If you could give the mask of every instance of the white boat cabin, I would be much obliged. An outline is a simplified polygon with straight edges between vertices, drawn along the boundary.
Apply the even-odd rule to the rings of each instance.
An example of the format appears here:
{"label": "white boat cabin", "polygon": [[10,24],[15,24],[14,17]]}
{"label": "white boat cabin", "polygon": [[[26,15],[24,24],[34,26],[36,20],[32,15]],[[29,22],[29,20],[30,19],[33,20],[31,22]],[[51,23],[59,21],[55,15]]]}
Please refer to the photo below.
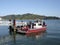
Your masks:
{"label": "white boat cabin", "polygon": [[43,22],[41,21],[36,21],[38,22],[34,22],[34,24],[33,28],[42,28]]}

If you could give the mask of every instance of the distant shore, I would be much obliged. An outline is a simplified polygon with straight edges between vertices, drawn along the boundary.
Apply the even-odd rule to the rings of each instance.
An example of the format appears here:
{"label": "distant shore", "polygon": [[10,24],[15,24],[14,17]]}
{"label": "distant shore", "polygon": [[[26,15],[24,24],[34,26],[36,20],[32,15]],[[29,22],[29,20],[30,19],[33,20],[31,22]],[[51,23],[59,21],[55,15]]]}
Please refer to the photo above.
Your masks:
{"label": "distant shore", "polygon": [[20,15],[21,14],[17,15],[19,14],[15,15],[9,15],[3,16],[0,18],[8,20],[10,19],[23,20],[28,20],[41,19],[45,20],[50,19],[48,20],[52,19],[50,20],[55,19],[53,20],[58,19],[60,19],[60,17],[52,16],[47,16],[34,14],[28,13],[24,14]]}

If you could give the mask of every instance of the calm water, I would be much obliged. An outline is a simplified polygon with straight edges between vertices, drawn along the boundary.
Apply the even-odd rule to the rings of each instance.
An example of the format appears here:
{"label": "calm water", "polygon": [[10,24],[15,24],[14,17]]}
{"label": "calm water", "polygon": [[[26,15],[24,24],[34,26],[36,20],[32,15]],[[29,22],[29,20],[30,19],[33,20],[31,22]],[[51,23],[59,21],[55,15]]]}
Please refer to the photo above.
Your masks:
{"label": "calm water", "polygon": [[15,38],[14,35],[10,35],[9,33],[8,26],[0,26],[0,45],[60,45],[60,20],[45,20],[45,21],[47,25],[47,31],[43,33],[38,34],[40,35],[31,36],[27,37],[26,35],[16,34]]}

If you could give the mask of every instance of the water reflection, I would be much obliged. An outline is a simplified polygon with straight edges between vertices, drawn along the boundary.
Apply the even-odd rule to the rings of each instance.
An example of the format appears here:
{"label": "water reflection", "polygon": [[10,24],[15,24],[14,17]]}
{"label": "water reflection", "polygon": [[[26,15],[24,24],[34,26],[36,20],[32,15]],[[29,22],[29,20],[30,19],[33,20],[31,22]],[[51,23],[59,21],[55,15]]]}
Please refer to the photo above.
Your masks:
{"label": "water reflection", "polygon": [[46,37],[46,31],[41,33],[36,34],[32,34],[28,36],[26,35],[19,34],[13,33],[9,35],[2,37],[1,36],[0,45],[4,45],[2,44],[6,45],[4,44],[13,45],[17,45],[17,43],[24,43],[25,45],[25,41],[26,42],[30,43],[29,42],[31,43],[37,41],[35,40],[40,40],[42,38]]}
{"label": "water reflection", "polygon": [[37,39],[41,38],[46,37],[46,32],[45,32],[43,33],[42,33],[38,35],[36,35],[36,39]]}
{"label": "water reflection", "polygon": [[47,32],[46,31],[41,33],[36,34],[28,35],[30,36],[20,34],[18,35],[14,33],[12,34],[13,42],[15,45],[18,40],[20,41],[27,40],[38,40],[42,38],[46,37]]}
{"label": "water reflection", "polygon": [[46,32],[37,33],[39,34],[34,34],[27,36],[28,38],[40,40],[38,39],[46,37],[47,32],[45,31]]}

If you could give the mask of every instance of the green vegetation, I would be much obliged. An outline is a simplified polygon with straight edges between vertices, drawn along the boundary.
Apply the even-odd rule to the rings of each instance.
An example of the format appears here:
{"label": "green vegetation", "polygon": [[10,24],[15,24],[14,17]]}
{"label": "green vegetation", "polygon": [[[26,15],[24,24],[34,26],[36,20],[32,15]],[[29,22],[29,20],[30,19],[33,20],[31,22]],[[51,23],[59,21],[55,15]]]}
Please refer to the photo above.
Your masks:
{"label": "green vegetation", "polygon": [[4,19],[9,19],[7,20],[12,19],[17,19],[21,20],[28,19],[60,19],[59,17],[49,16],[47,16],[49,17],[40,15],[27,13],[25,14],[19,15],[21,14],[16,15],[14,14],[1,17]]}

